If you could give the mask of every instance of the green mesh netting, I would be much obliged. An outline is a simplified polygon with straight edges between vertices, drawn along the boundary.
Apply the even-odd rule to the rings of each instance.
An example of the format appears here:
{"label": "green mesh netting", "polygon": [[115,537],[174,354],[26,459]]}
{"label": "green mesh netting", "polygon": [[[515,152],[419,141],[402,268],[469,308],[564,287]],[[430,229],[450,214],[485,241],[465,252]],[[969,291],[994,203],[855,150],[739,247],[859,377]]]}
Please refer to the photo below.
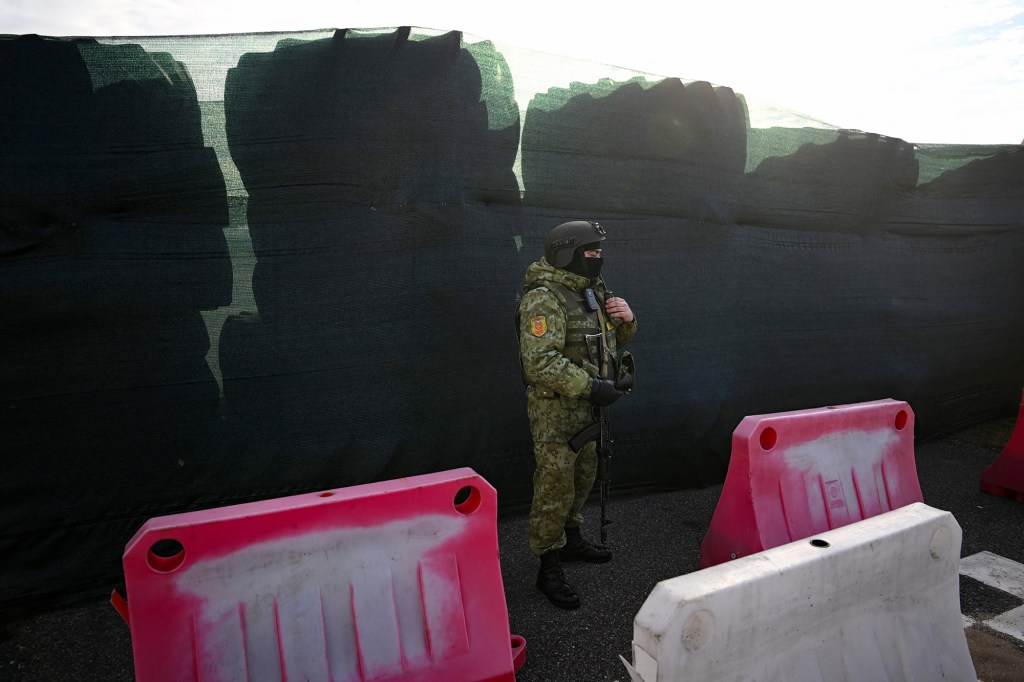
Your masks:
{"label": "green mesh netting", "polygon": [[918,145],[883,135],[831,128],[803,116],[750,101],[727,87],[653,76],[506,47],[455,32],[382,29],[199,37],[58,40],[27,36],[0,37],[0,387],[5,465],[0,484],[0,605],[77,592],[118,579],[121,548],[145,518],[175,511],[469,466],[494,483],[505,506],[528,500],[533,462],[511,320],[526,265],[540,257],[545,233],[565,219],[598,219],[608,228],[606,279],[636,310],[641,328],[632,348],[639,369],[634,394],[614,406],[616,487],[711,485],[724,476],[732,430],[744,415],[891,397],[911,402],[921,438],[1016,408],[1024,378],[1024,154],[1015,146]]}

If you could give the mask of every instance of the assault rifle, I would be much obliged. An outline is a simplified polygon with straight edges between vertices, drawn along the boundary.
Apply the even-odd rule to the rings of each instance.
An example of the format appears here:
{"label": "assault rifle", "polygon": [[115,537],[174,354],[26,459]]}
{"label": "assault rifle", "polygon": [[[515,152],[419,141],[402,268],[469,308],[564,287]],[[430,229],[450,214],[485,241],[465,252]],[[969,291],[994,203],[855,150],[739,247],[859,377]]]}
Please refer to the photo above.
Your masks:
{"label": "assault rifle", "polygon": [[[603,545],[606,541],[607,535],[606,527],[612,522],[607,517],[607,504],[610,487],[610,474],[613,438],[611,433],[607,407],[595,407],[595,420],[570,439],[568,445],[577,455],[587,443],[596,439],[598,463],[597,480],[600,486],[601,519],[600,526],[600,540]],[[601,378],[615,378],[609,370],[614,363],[610,360],[606,337],[607,329],[604,311],[596,299],[592,289],[586,289],[584,293],[588,307],[593,312],[597,312],[602,333],[596,335],[598,342],[598,365]],[[606,290],[605,300],[613,296],[612,291]]]}

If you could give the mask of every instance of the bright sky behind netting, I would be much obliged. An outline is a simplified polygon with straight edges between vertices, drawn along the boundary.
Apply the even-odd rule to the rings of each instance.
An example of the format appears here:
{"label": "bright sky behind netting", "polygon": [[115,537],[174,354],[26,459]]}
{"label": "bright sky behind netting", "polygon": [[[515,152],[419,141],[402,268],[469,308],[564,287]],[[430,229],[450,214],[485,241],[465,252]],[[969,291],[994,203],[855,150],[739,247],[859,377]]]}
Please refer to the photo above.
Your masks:
{"label": "bright sky behind netting", "polygon": [[725,0],[697,5],[657,2],[540,2],[524,0],[514,3],[349,0],[333,3],[292,0],[280,3],[253,3],[248,0],[152,0],[142,3],[126,0],[1,0],[0,31],[16,34],[119,36],[232,33],[410,25],[441,30],[456,29],[495,42],[687,80],[706,80],[842,128],[856,128],[922,143],[1020,143],[1024,137],[1024,0],[971,0],[957,3],[928,0],[867,0],[854,4],[799,0],[753,1]]}

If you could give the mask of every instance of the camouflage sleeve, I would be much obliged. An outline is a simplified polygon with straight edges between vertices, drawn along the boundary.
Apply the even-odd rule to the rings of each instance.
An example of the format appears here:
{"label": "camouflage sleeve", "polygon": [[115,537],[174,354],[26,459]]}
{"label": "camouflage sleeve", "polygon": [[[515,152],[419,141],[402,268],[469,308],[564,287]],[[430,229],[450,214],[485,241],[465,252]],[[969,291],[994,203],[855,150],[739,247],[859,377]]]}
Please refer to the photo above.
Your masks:
{"label": "camouflage sleeve", "polygon": [[558,300],[551,292],[539,288],[526,292],[520,305],[520,326],[519,330],[520,352],[523,368],[528,382],[570,397],[586,396],[590,392],[591,378],[588,373],[573,363],[562,353],[566,332],[566,316]]}
{"label": "camouflage sleeve", "polygon": [[626,322],[616,325],[615,333],[616,335],[616,343],[619,348],[625,345],[635,336],[637,329],[637,320],[634,313],[634,318],[632,322],[626,323]]}

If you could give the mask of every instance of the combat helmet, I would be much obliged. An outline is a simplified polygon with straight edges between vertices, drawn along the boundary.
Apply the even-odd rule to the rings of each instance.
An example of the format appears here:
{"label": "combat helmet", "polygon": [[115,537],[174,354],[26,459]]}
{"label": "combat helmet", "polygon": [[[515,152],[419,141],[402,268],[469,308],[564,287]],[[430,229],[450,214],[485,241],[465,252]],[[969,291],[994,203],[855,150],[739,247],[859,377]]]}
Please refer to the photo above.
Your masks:
{"label": "combat helmet", "polygon": [[603,227],[596,221],[577,220],[560,224],[549,233],[545,245],[545,259],[552,265],[559,268],[564,268],[572,262],[576,250],[582,246],[597,243],[606,239],[606,233]]}

